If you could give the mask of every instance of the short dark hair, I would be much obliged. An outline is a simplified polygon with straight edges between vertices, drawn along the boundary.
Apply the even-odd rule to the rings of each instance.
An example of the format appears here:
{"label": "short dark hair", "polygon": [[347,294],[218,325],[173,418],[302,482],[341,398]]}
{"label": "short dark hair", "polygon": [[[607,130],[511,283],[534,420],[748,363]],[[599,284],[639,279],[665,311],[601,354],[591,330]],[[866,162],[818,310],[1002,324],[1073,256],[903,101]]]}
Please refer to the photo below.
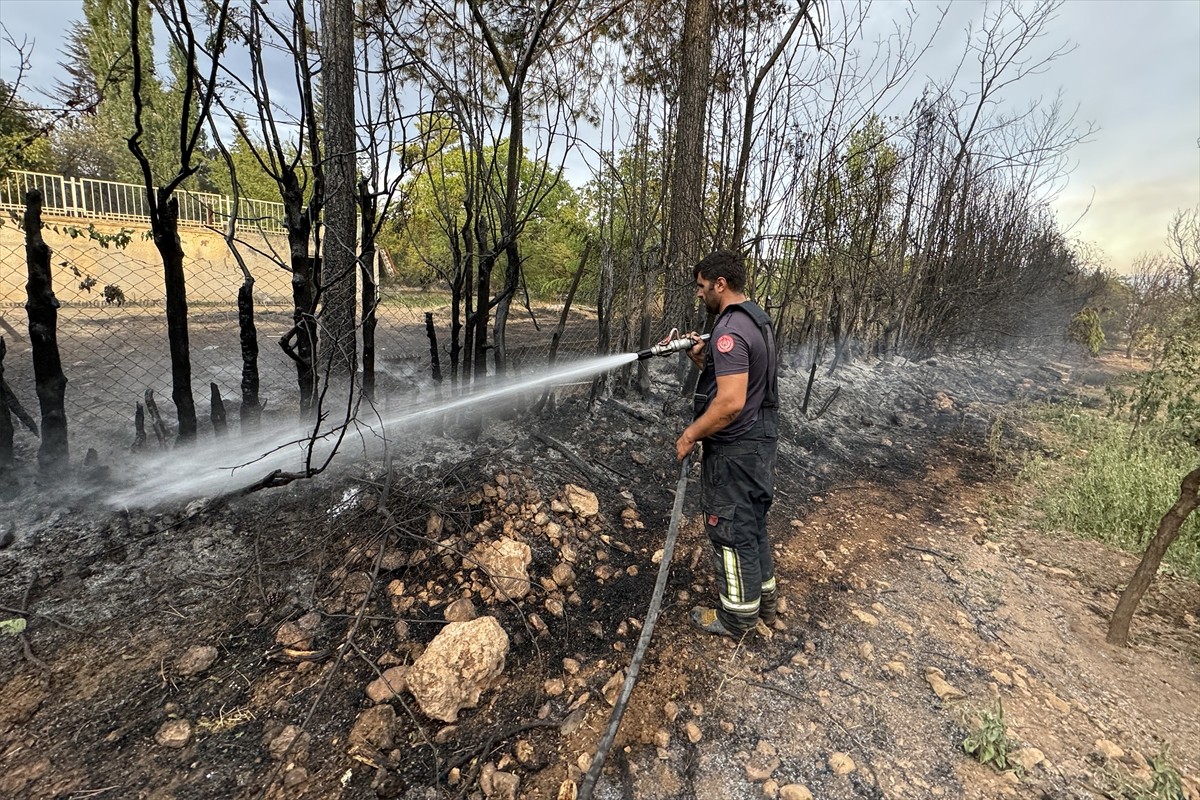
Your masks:
{"label": "short dark hair", "polygon": [[701,276],[707,281],[714,281],[718,278],[724,277],[730,289],[736,292],[740,292],[744,290],[747,278],[746,266],[743,256],[735,251],[727,250],[718,250],[711,253],[698,262],[693,270],[693,278]]}

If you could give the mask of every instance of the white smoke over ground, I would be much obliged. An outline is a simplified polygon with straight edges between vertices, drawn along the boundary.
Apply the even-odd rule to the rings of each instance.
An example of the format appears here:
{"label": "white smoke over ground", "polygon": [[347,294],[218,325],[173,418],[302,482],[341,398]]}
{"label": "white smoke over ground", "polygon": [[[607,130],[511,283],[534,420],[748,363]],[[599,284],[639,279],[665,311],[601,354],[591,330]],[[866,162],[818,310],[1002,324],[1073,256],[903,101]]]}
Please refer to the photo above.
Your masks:
{"label": "white smoke over ground", "polygon": [[376,454],[397,443],[401,436],[435,427],[448,413],[481,415],[530,392],[585,379],[634,361],[637,355],[628,353],[594,358],[561,366],[538,374],[489,383],[444,400],[432,399],[399,413],[381,416],[364,406],[356,418],[346,424],[342,418],[305,431],[294,422],[272,425],[251,436],[233,436],[173,450],[134,462],[121,486],[105,501],[114,508],[149,507],[235,493],[256,484],[274,472],[304,474],[311,467],[318,467],[330,458],[349,458],[351,454]]}

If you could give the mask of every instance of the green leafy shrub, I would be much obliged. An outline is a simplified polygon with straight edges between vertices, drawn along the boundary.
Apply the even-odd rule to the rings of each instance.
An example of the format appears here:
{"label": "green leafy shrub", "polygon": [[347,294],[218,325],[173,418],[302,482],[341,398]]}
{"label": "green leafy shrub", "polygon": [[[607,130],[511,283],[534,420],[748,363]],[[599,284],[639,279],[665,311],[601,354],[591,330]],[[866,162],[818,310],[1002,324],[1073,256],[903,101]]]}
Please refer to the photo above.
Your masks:
{"label": "green leafy shrub", "polygon": [[991,765],[1000,770],[1007,770],[1010,766],[1008,759],[1010,754],[1015,747],[1015,742],[1008,736],[1002,701],[997,697],[992,705],[978,710],[974,715],[973,728],[962,742],[963,751],[985,765]]}

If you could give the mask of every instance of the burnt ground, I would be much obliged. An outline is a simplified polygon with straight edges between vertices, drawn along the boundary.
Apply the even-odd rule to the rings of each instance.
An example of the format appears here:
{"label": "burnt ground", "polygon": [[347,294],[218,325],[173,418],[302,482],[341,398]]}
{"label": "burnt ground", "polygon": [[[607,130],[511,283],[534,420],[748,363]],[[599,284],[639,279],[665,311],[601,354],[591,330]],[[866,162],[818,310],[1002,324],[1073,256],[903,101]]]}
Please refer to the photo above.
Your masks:
{"label": "burnt ground", "polygon": [[[0,634],[0,796],[19,798],[481,797],[493,766],[520,777],[520,797],[568,798],[609,719],[604,687],[629,661],[653,587],[678,470],[670,454],[685,413],[662,364],[653,399],[613,399],[590,408],[582,398],[562,396],[553,411],[491,419],[465,436],[412,436],[392,464],[354,464],[322,478],[237,499],[195,501],[184,508],[107,512],[102,483],[37,484],[28,475],[0,509],[0,523],[16,537],[0,554],[0,619],[25,618],[24,634]],[[1037,534],[1021,522],[1023,498],[988,447],[997,414],[1008,404],[1059,398],[1105,379],[1097,367],[1065,384],[1030,360],[963,358],[928,362],[860,363],[817,379],[812,420],[798,415],[806,373],[790,371],[782,387],[792,413],[784,428],[772,525],[785,610],[779,625],[736,644],[693,633],[685,621],[692,603],[711,600],[712,583],[693,481],[662,613],[597,798],[760,798],[805,786],[815,798],[1131,797],[1129,786],[1152,779],[1146,761],[1168,744],[1171,762],[1191,777],[1200,774],[1200,588],[1162,575],[1136,615],[1131,648],[1104,645],[1105,622],[1136,558],[1096,544]],[[372,705],[363,688],[389,665],[409,663],[443,626],[446,605],[465,595],[500,622],[511,642],[502,681],[451,726],[424,716],[408,694],[395,698],[394,747],[367,755],[347,742],[355,718]],[[534,590],[521,602],[489,602],[485,580],[462,554],[505,531],[531,545]],[[1000,698],[1022,767],[1002,773],[964,756],[961,744],[974,712]],[[586,521],[550,507],[568,483],[596,492],[601,514]],[[276,642],[280,626],[303,619],[312,625],[308,647],[287,650]],[[184,653],[196,644],[216,647],[217,660],[198,674],[186,674]],[[170,720],[186,720],[191,734],[180,747],[155,737]],[[553,566],[571,558],[577,579],[565,592],[548,580]],[[278,735],[287,725],[303,730],[289,749]]]}

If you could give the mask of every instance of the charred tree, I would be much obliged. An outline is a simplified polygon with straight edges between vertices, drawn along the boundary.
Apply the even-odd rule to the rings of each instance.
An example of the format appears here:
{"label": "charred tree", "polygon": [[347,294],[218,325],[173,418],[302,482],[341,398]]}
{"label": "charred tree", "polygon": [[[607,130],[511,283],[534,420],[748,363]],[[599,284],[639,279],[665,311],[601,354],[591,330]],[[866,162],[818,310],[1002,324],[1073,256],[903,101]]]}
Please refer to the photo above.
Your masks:
{"label": "charred tree", "polygon": [[192,378],[185,275],[183,265],[185,256],[178,231],[178,199],[160,189],[157,212],[151,215],[152,236],[163,262],[164,272],[165,302],[172,378],[172,398],[176,406],[179,442],[188,442],[195,439],[197,431],[197,419],[191,382]]}
{"label": "charred tree", "polygon": [[[8,405],[0,395],[0,476],[5,475],[11,468],[14,462],[14,428]],[[4,339],[0,336],[0,387],[4,386],[4,359],[6,352],[6,344]]]}
{"label": "charred tree", "polygon": [[152,428],[160,447],[165,448],[167,444],[169,433],[159,411],[151,389],[146,389],[144,395],[146,413],[150,417]]}
{"label": "charred tree", "polygon": [[1155,534],[1149,543],[1133,576],[1120,598],[1111,618],[1106,638],[1109,645],[1126,646],[1132,617],[1143,595],[1150,585],[1167,550],[1177,537],[1188,516],[1200,505],[1200,466],[1187,474],[1181,483],[1179,498],[1162,518]]}
{"label": "charred tree", "polygon": [[360,223],[361,251],[359,257],[360,272],[362,283],[362,384],[364,397],[371,402],[375,399],[375,332],[377,321],[376,313],[378,302],[378,284],[375,267],[376,262],[377,198],[363,178],[359,183],[358,199]]}
{"label": "charred tree", "polygon": [[[257,362],[259,351],[254,314],[253,292],[254,280],[247,270],[244,281],[238,292],[238,316],[242,363],[241,390],[241,401],[239,413],[241,431],[257,430],[260,424],[262,408],[259,396],[260,378]],[[216,384],[212,384],[212,391],[216,393]],[[224,422],[224,410],[222,406],[222,425]]]}
{"label": "charred tree", "polygon": [[[200,45],[189,21],[187,4],[180,1],[159,8],[161,14],[169,8],[170,26],[185,73],[179,130],[179,166],[174,176],[156,186],[151,163],[143,149],[145,98],[143,92],[143,41],[139,33],[140,21],[139,0],[131,0],[130,50],[133,68],[132,92],[134,131],[128,140],[128,148],[139,164],[146,193],[152,236],[163,263],[166,314],[172,369],[172,397],[176,406],[179,442],[188,442],[196,439],[197,419],[191,383],[190,350],[187,317],[186,283],[183,269],[184,253],[178,232],[178,201],[173,192],[200,168],[192,160],[200,145],[217,81],[218,59],[213,58],[209,74],[202,75],[198,67],[197,52]],[[208,11],[213,23],[213,36],[216,41],[224,41],[230,0],[223,0]]]}
{"label": "charred tree", "polygon": [[51,251],[42,238],[42,193],[36,189],[27,192],[24,222],[28,281],[26,310],[28,317],[36,388],[41,414],[41,441],[38,454],[39,470],[48,473],[57,473],[67,466],[69,459],[65,405],[65,391],[67,379],[63,373],[57,339],[57,312],[59,304],[53,293],[51,270]]}

